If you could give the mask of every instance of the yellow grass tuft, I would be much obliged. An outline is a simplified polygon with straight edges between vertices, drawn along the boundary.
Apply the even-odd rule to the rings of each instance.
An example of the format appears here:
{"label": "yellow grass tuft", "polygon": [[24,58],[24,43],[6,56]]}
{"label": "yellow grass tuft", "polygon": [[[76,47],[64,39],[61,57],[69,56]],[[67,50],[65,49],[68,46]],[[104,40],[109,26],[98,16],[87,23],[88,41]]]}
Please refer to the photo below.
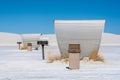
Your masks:
{"label": "yellow grass tuft", "polygon": [[98,49],[94,49],[91,53],[90,52],[89,59],[96,59],[98,54]]}
{"label": "yellow grass tuft", "polygon": [[[64,54],[62,53],[61,55],[55,54],[49,54],[48,57],[48,62],[51,63],[57,60],[62,61],[60,62],[65,62],[65,63],[69,62],[69,54]],[[91,61],[89,60],[98,61],[104,62],[104,57],[100,55],[98,55],[98,50],[96,49],[94,49],[88,57],[81,57],[80,60],[82,60],[86,62]]]}
{"label": "yellow grass tuft", "polygon": [[89,56],[90,61],[92,59],[94,61],[99,61],[104,62],[104,57],[100,55],[98,55],[98,49],[94,49]]}
{"label": "yellow grass tuft", "polygon": [[104,57],[100,55],[98,55],[96,59],[93,61],[99,61],[104,62]]}
{"label": "yellow grass tuft", "polygon": [[61,61],[65,63],[69,62],[69,58],[64,58],[66,59],[61,59]]}
{"label": "yellow grass tuft", "polygon": [[61,53],[61,59],[69,58],[69,54],[67,54]]}
{"label": "yellow grass tuft", "polygon": [[21,50],[27,50],[28,48],[29,47],[25,44],[21,45],[20,49],[21,47]]}
{"label": "yellow grass tuft", "polygon": [[69,61],[68,57],[69,59],[69,54],[60,54],[62,55],[54,54],[48,54],[48,63],[53,63],[55,61],[59,60],[59,61],[67,63]]}
{"label": "yellow grass tuft", "polygon": [[61,60],[61,56],[56,54],[49,54],[48,57],[48,62],[51,63],[55,61],[56,60]]}

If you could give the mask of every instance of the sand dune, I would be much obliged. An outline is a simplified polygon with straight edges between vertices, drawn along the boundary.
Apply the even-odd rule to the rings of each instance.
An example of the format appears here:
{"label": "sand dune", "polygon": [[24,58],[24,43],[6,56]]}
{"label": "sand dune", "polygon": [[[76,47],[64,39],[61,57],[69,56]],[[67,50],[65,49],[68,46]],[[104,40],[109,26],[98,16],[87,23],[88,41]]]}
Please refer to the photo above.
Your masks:
{"label": "sand dune", "polygon": [[101,41],[101,45],[104,46],[120,46],[120,35],[113,34],[109,33],[103,33],[102,40]]}
{"label": "sand dune", "polygon": [[[20,34],[9,33],[1,32],[0,33],[0,46],[16,46],[17,45],[16,42],[18,41],[22,41],[21,36]],[[104,46],[120,46],[120,35],[113,34],[109,33],[103,33],[102,40],[101,41],[101,45]],[[55,34],[43,34],[42,38],[43,37],[47,39],[48,39],[50,47],[51,46],[57,46],[57,42]]]}
{"label": "sand dune", "polygon": [[17,45],[16,42],[18,41],[22,41],[21,38],[22,37],[18,34],[9,33],[1,32],[0,32],[0,46],[13,46]]}

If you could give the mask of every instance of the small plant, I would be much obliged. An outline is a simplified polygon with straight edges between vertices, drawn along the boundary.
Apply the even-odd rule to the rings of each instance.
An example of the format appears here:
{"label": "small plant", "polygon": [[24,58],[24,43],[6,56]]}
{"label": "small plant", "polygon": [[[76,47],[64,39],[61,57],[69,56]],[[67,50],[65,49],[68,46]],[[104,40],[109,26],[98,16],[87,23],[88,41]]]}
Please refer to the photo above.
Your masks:
{"label": "small plant", "polygon": [[94,61],[99,61],[104,62],[104,57],[100,55],[98,55],[98,49],[94,49],[89,56],[90,61],[92,59]]}
{"label": "small plant", "polygon": [[28,48],[29,47],[25,44],[24,43],[21,47],[21,50],[27,50]]}
{"label": "small plant", "polygon": [[62,59],[69,58],[69,54],[67,54],[61,53],[61,57]]}
{"label": "small plant", "polygon": [[[62,61],[60,62],[65,62],[65,63],[69,62],[69,54],[65,54],[61,53],[61,55],[55,54],[49,54],[48,57],[48,62],[51,63],[57,60]],[[88,57],[82,57],[80,58],[81,62],[82,60],[86,62],[91,61],[89,60],[98,61],[104,62],[104,57],[100,55],[98,55],[98,50],[96,49],[94,49]]]}
{"label": "small plant", "polygon": [[53,63],[54,61],[58,61],[59,59],[59,61],[67,63],[69,60],[69,54],[62,55],[61,53],[61,55],[55,54],[49,54],[48,57],[48,63]]}
{"label": "small plant", "polygon": [[56,60],[61,60],[61,56],[56,54],[49,54],[48,57],[48,62],[51,63],[55,61]]}
{"label": "small plant", "polygon": [[66,59],[61,59],[61,61],[65,63],[69,62],[69,58],[64,58]]}

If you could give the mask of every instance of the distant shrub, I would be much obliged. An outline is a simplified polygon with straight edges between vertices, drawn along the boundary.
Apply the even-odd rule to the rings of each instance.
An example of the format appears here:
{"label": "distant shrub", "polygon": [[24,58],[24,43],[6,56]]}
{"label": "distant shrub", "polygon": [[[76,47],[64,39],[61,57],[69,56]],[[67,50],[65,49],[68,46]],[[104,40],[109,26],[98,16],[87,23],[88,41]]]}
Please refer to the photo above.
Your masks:
{"label": "distant shrub", "polygon": [[28,48],[26,44],[22,44],[24,45],[21,45],[21,50],[27,50]]}

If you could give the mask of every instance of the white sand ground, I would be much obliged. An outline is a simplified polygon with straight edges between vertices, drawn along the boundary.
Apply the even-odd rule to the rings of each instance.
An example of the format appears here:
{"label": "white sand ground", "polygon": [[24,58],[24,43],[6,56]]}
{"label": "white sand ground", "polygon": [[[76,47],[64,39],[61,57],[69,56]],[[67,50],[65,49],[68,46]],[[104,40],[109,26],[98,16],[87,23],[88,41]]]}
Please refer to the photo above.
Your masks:
{"label": "white sand ground", "polygon": [[[120,47],[102,47],[100,48],[100,52],[105,58],[105,63],[89,61],[90,62],[85,61],[81,61],[80,64],[80,69],[78,70],[69,70],[64,67],[67,67],[68,65],[68,63],[64,63],[59,61],[56,61],[52,63],[47,63],[47,59],[45,60],[41,60],[41,49],[40,49],[37,51],[35,51],[35,50],[31,52],[27,51],[20,51],[16,48],[18,47],[0,47],[0,80],[120,80]],[[45,47],[45,54],[48,54],[52,52],[55,53],[59,53],[59,51],[57,47],[47,46],[49,47]]]}
{"label": "white sand ground", "polygon": [[50,46],[45,47],[46,60],[42,60],[41,55],[41,46],[38,51],[35,51],[35,50],[31,52],[27,51],[22,51],[18,50],[17,45],[16,47],[16,42],[21,40],[20,35],[16,34],[4,33],[0,33],[0,80],[120,80],[120,45],[119,47],[120,41],[120,36],[112,34],[104,33],[102,39],[102,44],[100,48],[100,52],[105,58],[105,63],[99,62],[88,61],[84,60],[80,62],[80,69],[78,70],[69,70],[64,67],[66,67],[70,64],[69,63],[65,63],[58,61],[56,61],[52,63],[47,63],[47,54],[59,54],[59,52],[56,41],[56,38],[54,34],[47,35],[43,35],[43,36],[48,38],[50,45]]}

